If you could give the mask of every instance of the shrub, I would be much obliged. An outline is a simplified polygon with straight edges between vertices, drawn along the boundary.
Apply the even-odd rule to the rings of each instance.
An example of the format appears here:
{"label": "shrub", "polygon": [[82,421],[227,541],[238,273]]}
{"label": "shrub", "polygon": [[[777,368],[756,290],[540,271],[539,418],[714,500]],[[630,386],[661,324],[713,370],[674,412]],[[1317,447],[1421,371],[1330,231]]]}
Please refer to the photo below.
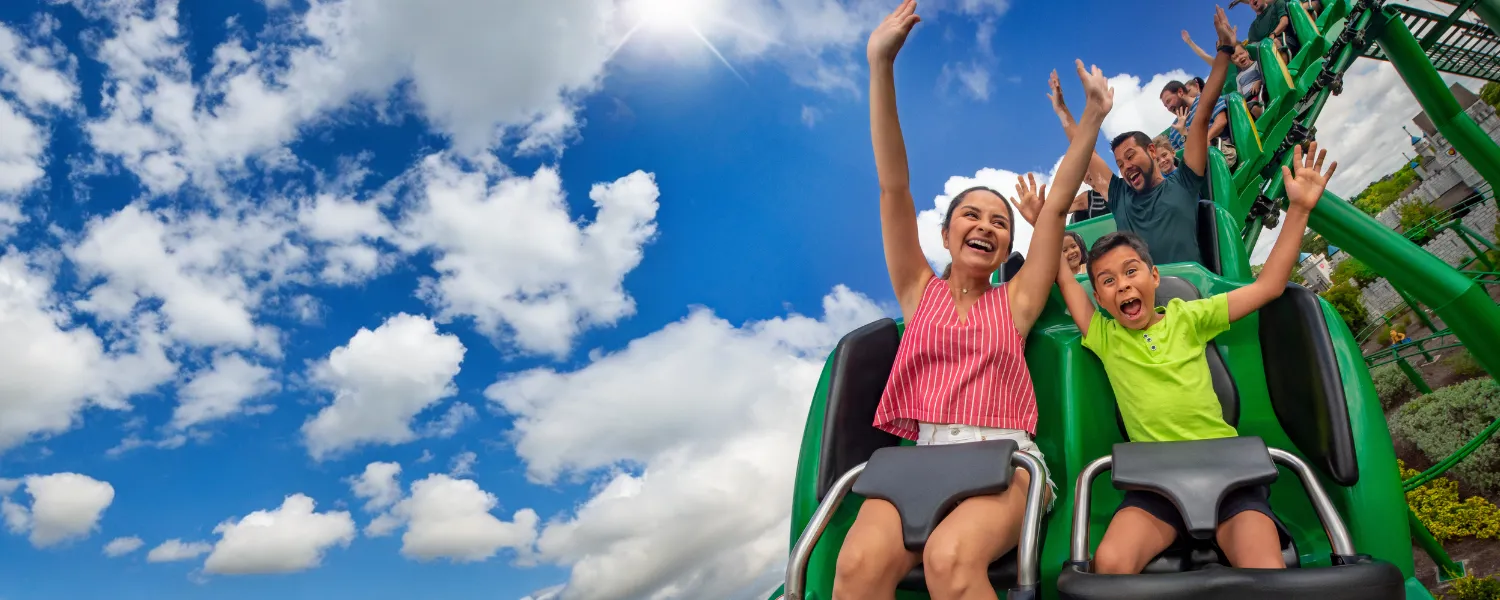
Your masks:
{"label": "shrub", "polygon": [[1335,284],[1343,283],[1352,279],[1361,287],[1370,284],[1378,278],[1378,274],[1356,258],[1349,258],[1335,267],[1330,276],[1331,282]]}
{"label": "shrub", "polygon": [[1444,358],[1443,362],[1456,374],[1467,377],[1477,377],[1485,375],[1486,373],[1482,366],[1474,359],[1468,351],[1463,351]]}
{"label": "shrub", "polygon": [[1477,578],[1472,575],[1467,575],[1452,581],[1447,592],[1440,597],[1446,600],[1500,600],[1500,582],[1490,577]]}
{"label": "shrub", "polygon": [[[1413,512],[1433,534],[1435,538],[1441,541],[1466,537],[1485,539],[1500,539],[1500,509],[1483,497],[1475,496],[1460,498],[1457,481],[1445,476],[1440,476],[1405,494],[1407,501]],[[1404,462],[1397,460],[1402,480],[1406,480],[1419,474],[1418,470],[1405,468]]]}
{"label": "shrub", "polygon": [[1362,293],[1360,289],[1346,283],[1335,285],[1324,291],[1322,295],[1339,313],[1351,331],[1360,331],[1366,326],[1366,311],[1361,299]]}
{"label": "shrub", "polygon": [[[1423,224],[1430,219],[1439,215],[1443,212],[1431,203],[1418,199],[1402,205],[1399,210],[1401,231],[1411,234],[1418,226]],[[1430,229],[1426,228],[1414,235],[1409,236],[1412,242],[1419,245],[1426,243],[1432,237]]]}
{"label": "shrub", "polygon": [[[1393,413],[1389,419],[1390,430],[1393,435],[1412,442],[1428,459],[1435,462],[1443,459],[1467,443],[1500,415],[1500,389],[1491,378],[1480,378],[1445,387],[1412,400]],[[1449,472],[1467,483],[1487,492],[1500,491],[1500,441],[1492,438],[1459,463]]]}
{"label": "shrub", "polygon": [[1376,392],[1383,408],[1388,409],[1416,395],[1416,387],[1395,363],[1390,363],[1371,370],[1371,375]]}

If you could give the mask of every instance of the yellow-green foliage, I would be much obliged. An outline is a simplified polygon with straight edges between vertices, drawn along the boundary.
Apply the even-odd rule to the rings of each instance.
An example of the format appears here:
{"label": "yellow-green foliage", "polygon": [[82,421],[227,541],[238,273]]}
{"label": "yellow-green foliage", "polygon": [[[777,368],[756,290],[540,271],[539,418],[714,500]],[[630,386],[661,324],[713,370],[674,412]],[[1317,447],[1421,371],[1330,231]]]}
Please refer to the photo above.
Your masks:
{"label": "yellow-green foliage", "polygon": [[1440,597],[1444,600],[1500,600],[1500,582],[1490,577],[1479,578],[1469,575],[1452,581],[1447,592]]}
{"label": "yellow-green foliage", "polygon": [[[1482,497],[1473,496],[1460,500],[1457,482],[1445,476],[1440,476],[1406,494],[1408,505],[1439,541],[1465,537],[1492,539],[1500,537],[1500,509]],[[1403,462],[1398,461],[1402,479],[1406,480],[1419,474],[1416,470],[1406,468]]]}

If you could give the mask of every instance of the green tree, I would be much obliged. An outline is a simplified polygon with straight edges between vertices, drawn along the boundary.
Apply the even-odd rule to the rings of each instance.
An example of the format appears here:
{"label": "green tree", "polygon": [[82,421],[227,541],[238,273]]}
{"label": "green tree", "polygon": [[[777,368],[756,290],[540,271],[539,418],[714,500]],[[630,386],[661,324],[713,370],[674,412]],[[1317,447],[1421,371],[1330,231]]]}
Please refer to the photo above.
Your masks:
{"label": "green tree", "polygon": [[1335,267],[1330,277],[1333,284],[1341,284],[1353,280],[1357,286],[1361,287],[1373,282],[1378,278],[1378,274],[1356,258],[1349,258]]}
{"label": "green tree", "polygon": [[1354,197],[1352,201],[1358,208],[1373,216],[1378,214],[1399,198],[1401,193],[1414,182],[1418,180],[1417,174],[1408,164],[1381,181],[1372,182],[1367,188]]}
{"label": "green tree", "polygon": [[1402,205],[1399,210],[1401,230],[1406,233],[1413,243],[1420,245],[1431,239],[1432,235],[1429,219],[1441,215],[1442,211],[1430,203],[1418,200]]}
{"label": "green tree", "polygon": [[1361,290],[1346,282],[1331,287],[1321,294],[1338,312],[1351,331],[1361,331],[1367,323],[1367,313],[1361,301],[1362,294]]}
{"label": "green tree", "polygon": [[1300,251],[1315,255],[1318,254],[1326,254],[1328,243],[1324,238],[1315,232],[1308,232],[1303,239]]}
{"label": "green tree", "polygon": [[1480,89],[1480,98],[1485,102],[1497,110],[1500,110],[1500,84],[1492,81],[1487,83]]}

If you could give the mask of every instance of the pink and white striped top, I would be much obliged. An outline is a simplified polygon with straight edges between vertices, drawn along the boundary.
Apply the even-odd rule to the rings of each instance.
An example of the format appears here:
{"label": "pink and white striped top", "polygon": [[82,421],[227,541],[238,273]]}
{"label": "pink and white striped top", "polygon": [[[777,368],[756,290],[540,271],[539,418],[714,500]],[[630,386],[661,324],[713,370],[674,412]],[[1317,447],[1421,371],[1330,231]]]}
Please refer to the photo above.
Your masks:
{"label": "pink and white striped top", "polygon": [[1031,377],[1024,359],[1024,341],[1013,324],[1005,285],[990,288],[970,307],[966,321],[961,321],[946,281],[934,276],[928,283],[910,322],[906,324],[890,377],[876,411],[874,427],[914,441],[918,435],[918,422],[968,425],[1023,430],[1034,436],[1037,417],[1036,398]]}

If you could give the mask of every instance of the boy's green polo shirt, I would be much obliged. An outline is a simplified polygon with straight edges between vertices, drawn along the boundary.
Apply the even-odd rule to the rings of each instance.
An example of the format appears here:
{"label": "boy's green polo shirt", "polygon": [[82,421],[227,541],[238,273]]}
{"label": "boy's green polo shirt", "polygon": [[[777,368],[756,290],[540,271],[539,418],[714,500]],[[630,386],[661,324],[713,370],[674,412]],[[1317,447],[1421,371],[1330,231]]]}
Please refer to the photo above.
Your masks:
{"label": "boy's green polo shirt", "polygon": [[1097,309],[1081,344],[1101,357],[1131,441],[1185,441],[1237,436],[1237,431],[1223,419],[1221,405],[1214,391],[1205,352],[1207,342],[1230,327],[1226,294],[1189,302],[1179,299],[1172,299],[1165,308],[1155,308],[1165,317],[1144,331],[1129,330]]}

